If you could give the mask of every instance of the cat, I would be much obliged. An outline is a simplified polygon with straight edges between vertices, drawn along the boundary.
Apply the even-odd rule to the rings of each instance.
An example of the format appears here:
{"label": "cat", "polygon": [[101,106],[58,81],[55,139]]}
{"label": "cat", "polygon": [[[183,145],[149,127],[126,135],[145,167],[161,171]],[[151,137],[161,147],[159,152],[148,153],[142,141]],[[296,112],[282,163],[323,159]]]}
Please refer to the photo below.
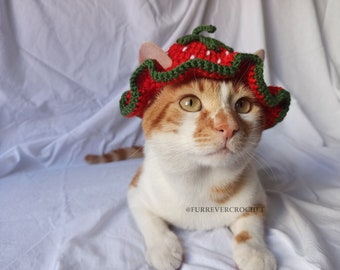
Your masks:
{"label": "cat", "polygon": [[166,86],[144,113],[142,124],[146,139],[144,147],[145,159],[131,183],[128,192],[129,206],[144,237],[147,249],[146,258],[148,263],[156,269],[176,269],[180,267],[183,254],[183,247],[174,232],[169,229],[168,224],[181,228],[206,230],[225,226],[230,228],[234,236],[232,242],[234,258],[240,270],[257,269],[276,269],[274,257],[267,248],[264,239],[264,230],[263,226],[264,212],[260,211],[237,213],[228,213],[218,212],[214,213],[186,212],[188,207],[241,207],[266,207],[266,198],[252,163],[255,148],[260,139],[263,127],[263,113],[250,90],[241,83],[232,81],[217,81],[206,79],[198,79],[182,84]]}
{"label": "cat", "polygon": [[[182,263],[184,251],[180,241],[169,225],[188,230],[206,230],[224,227],[233,233],[232,242],[233,257],[240,270],[276,270],[276,260],[266,245],[264,237],[264,222],[266,203],[266,196],[257,175],[256,169],[253,163],[255,152],[265,126],[265,112],[252,91],[239,79],[218,80],[202,78],[192,78],[192,80],[166,85],[144,111],[142,121],[142,127],[145,135],[144,160],[131,182],[127,194],[129,207],[144,238],[146,247],[146,260],[150,266],[158,270],[167,270],[178,269]],[[163,66],[167,65],[167,55],[156,45],[145,44],[140,51],[140,63],[149,58],[151,54]],[[91,163],[108,161],[112,158],[93,157],[86,157]],[[125,156],[133,155],[137,148],[117,151],[129,151]],[[255,52],[264,61],[264,51]],[[236,207],[244,211],[226,211]]]}

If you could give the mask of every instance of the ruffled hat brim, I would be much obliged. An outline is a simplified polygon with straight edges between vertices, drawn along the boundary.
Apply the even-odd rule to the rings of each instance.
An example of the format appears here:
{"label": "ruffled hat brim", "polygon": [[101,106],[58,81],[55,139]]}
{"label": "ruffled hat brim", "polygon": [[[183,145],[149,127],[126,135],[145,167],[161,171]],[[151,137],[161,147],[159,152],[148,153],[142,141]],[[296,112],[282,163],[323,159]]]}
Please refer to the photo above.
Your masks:
{"label": "ruffled hat brim", "polygon": [[[229,47],[218,41],[218,45],[217,49],[210,49],[205,42],[196,38],[183,44],[179,42],[176,43],[169,49],[168,54],[173,61],[173,65],[165,70],[155,59],[149,59],[145,61],[135,70],[130,79],[130,90],[125,92],[122,96],[120,102],[120,107],[122,115],[128,117],[136,116],[143,117],[144,111],[162,89],[166,85],[179,83],[188,81],[194,78],[204,78],[218,80],[238,79],[247,84],[254,94],[256,98],[262,106],[265,113],[265,129],[272,127],[277,123],[283,120],[289,108],[290,100],[290,93],[280,87],[272,86],[267,86],[263,78],[263,62],[260,57],[254,54],[250,54],[235,52]],[[216,40],[204,37],[205,40],[216,41]],[[223,55],[223,58],[218,56]]]}

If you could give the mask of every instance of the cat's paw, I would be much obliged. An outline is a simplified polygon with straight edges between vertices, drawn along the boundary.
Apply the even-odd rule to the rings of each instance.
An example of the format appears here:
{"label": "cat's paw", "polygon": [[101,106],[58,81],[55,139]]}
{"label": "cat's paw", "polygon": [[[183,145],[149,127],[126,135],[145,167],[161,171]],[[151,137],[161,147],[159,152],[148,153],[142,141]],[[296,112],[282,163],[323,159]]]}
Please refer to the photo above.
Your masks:
{"label": "cat's paw", "polygon": [[149,265],[158,270],[173,270],[177,269],[181,266],[183,253],[183,249],[176,235],[171,231],[170,231],[163,235],[161,239],[154,239],[154,243],[153,243],[148,247],[146,255],[146,259]]}
{"label": "cat's paw", "polygon": [[240,270],[275,270],[277,269],[275,257],[273,255],[268,249],[264,247],[252,246],[245,243],[238,246],[234,251],[234,259]]}

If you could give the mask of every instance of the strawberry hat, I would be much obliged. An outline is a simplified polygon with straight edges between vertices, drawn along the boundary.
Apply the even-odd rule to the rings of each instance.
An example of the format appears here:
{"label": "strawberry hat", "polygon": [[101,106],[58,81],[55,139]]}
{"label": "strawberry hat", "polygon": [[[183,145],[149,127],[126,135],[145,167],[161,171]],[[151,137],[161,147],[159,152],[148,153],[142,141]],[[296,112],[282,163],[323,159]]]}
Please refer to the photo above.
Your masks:
{"label": "strawberry hat", "polygon": [[205,78],[219,80],[237,79],[248,85],[258,101],[262,106],[265,113],[265,121],[264,128],[267,129],[272,127],[277,123],[283,120],[289,108],[290,100],[290,93],[280,87],[274,86],[267,86],[263,78],[263,62],[259,55],[236,52],[231,48],[219,41],[215,39],[201,35],[201,32],[205,31],[209,33],[214,33],[217,28],[211,25],[196,27],[192,34],[181,37],[168,50],[167,55],[163,52],[165,56],[169,60],[162,61],[158,59],[147,59],[135,70],[130,79],[130,85],[131,89],[123,94],[120,101],[120,109],[123,116],[129,117],[136,116],[143,117],[143,112],[165,85],[173,84],[188,81],[194,78]]}

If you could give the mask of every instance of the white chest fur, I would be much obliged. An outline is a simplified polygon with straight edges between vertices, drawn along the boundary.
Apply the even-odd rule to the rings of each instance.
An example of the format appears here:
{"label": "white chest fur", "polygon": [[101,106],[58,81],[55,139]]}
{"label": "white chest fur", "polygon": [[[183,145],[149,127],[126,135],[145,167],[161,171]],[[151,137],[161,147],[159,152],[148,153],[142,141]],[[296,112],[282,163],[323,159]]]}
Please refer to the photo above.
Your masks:
{"label": "white chest fur", "polygon": [[255,204],[265,204],[265,197],[255,171],[250,164],[244,169],[242,186],[234,194],[230,194],[231,197],[222,202],[214,200],[212,192],[214,187],[223,186],[233,182],[240,172],[228,170],[227,168],[216,168],[196,166],[196,167],[189,162],[187,167],[183,166],[186,170],[176,170],[169,164],[165,164],[160,160],[153,158],[150,153],[144,163],[142,172],[136,188],[130,189],[128,195],[130,207],[135,208],[143,207],[157,216],[170,223],[178,227],[189,229],[210,229],[229,225],[249,207]]}

